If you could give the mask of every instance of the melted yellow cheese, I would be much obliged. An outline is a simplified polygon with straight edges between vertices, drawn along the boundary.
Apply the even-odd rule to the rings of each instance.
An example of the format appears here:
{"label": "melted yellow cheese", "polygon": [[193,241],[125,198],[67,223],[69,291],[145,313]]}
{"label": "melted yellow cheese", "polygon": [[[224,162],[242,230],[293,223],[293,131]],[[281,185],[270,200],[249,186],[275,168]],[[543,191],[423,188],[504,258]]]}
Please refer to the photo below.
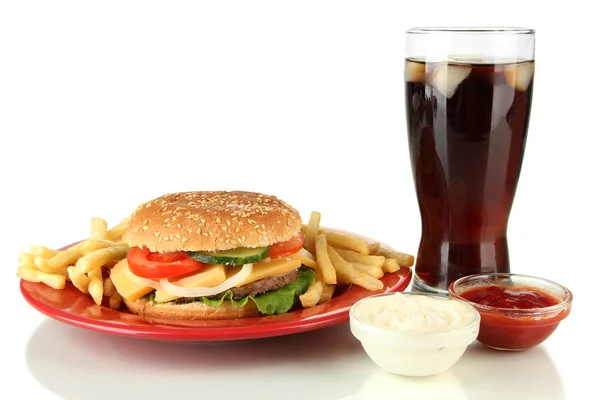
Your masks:
{"label": "melted yellow cheese", "polygon": [[[253,264],[251,275],[235,287],[240,287],[264,278],[285,273],[290,272],[300,267],[303,263],[299,260],[295,260],[288,257],[283,257],[279,258],[275,258],[261,261]],[[228,268],[228,275],[231,276],[239,271],[242,267],[237,267],[233,268]]]}
{"label": "melted yellow cheese", "polygon": [[[224,282],[227,278],[225,266],[221,264],[208,264],[200,272],[193,275],[182,278],[176,281],[170,281],[175,285],[186,288],[199,287],[207,287],[207,288],[216,286]],[[163,290],[158,289],[155,294],[155,301],[160,302],[167,302],[179,298],[178,296],[172,295]]]}
{"label": "melted yellow cheese", "polygon": [[130,301],[134,301],[143,296],[149,293],[154,289],[134,280],[130,276],[131,272],[129,271],[127,259],[123,259],[112,268],[110,275],[112,281],[118,293],[124,298]]}

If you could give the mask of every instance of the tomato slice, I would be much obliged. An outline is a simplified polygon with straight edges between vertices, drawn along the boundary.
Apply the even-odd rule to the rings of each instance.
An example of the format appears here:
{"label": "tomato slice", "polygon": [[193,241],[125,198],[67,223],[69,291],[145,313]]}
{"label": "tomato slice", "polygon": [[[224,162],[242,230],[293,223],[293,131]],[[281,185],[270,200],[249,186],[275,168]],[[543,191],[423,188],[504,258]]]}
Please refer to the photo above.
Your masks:
{"label": "tomato slice", "polygon": [[298,234],[297,236],[285,242],[276,243],[270,246],[268,257],[280,257],[296,253],[303,247],[304,241],[304,235]]}
{"label": "tomato slice", "polygon": [[134,247],[129,252],[127,258],[130,271],[137,276],[150,279],[167,278],[181,275],[200,270],[203,266],[202,263],[189,257],[187,253],[183,251],[160,253],[152,253],[149,249]]}

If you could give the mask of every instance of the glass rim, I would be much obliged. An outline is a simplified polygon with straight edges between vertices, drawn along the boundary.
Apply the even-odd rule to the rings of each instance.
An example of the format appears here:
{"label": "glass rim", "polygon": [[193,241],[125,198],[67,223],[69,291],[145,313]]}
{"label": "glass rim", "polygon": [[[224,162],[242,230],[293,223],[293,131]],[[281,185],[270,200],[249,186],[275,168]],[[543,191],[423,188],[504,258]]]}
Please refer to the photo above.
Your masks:
{"label": "glass rim", "polygon": [[510,27],[506,26],[490,27],[478,27],[474,26],[470,27],[466,26],[462,27],[458,26],[437,27],[431,26],[433,27],[414,27],[407,30],[407,34],[483,34],[527,35],[535,35],[535,29],[522,27]]}

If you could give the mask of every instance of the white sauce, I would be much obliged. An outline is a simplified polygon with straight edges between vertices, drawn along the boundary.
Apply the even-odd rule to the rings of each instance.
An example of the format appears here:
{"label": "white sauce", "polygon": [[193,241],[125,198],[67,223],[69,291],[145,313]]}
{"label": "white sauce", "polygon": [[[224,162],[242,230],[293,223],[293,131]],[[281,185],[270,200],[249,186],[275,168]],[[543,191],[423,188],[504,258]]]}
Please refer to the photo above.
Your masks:
{"label": "white sauce", "polygon": [[374,297],[360,304],[355,313],[355,317],[361,321],[369,323],[381,328],[402,332],[440,332],[455,329],[472,323],[475,316],[472,309],[468,304],[457,301],[425,296],[414,296],[397,293],[389,296]]}

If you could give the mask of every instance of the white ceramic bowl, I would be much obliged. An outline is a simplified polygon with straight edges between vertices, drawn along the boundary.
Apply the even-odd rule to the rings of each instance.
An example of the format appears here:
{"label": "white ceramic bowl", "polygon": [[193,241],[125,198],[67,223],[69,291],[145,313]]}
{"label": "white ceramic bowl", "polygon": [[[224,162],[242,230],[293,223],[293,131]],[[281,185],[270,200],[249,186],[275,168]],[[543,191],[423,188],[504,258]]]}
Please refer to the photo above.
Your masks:
{"label": "white ceramic bowl", "polygon": [[461,358],[468,346],[476,340],[479,332],[480,316],[476,309],[466,302],[443,296],[420,293],[389,293],[370,296],[354,304],[350,311],[350,327],[353,334],[361,343],[368,356],[381,368],[392,373],[405,376],[429,376],[441,373],[449,369]]}

